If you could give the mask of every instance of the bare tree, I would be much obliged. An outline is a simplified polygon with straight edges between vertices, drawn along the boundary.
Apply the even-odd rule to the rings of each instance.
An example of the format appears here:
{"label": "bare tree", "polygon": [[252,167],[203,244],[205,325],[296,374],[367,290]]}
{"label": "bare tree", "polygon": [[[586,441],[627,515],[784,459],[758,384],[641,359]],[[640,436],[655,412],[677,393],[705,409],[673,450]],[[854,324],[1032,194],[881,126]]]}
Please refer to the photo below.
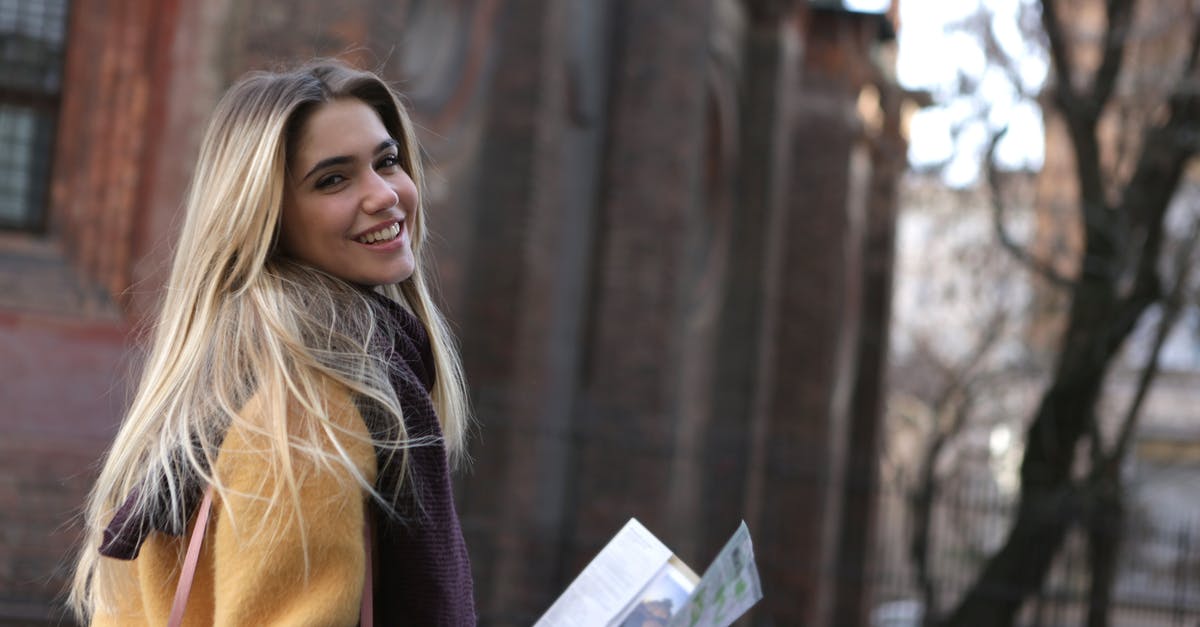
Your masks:
{"label": "bare tree", "polygon": [[[1196,230],[1191,231],[1164,273],[1165,217],[1188,163],[1196,151],[1200,123],[1200,91],[1197,87],[1197,58],[1200,51],[1200,25],[1194,12],[1185,13],[1192,25],[1175,90],[1149,108],[1156,112],[1127,147],[1127,173],[1116,171],[1122,159],[1104,160],[1100,130],[1102,118],[1113,106],[1113,97],[1134,27],[1134,0],[1104,0],[1105,25],[1094,72],[1085,78],[1077,49],[1064,30],[1059,0],[1041,0],[1041,16],[1055,77],[1048,95],[1068,134],[1079,196],[1078,219],[1083,239],[1076,276],[1062,276],[1051,262],[1021,248],[1003,229],[1002,203],[996,202],[996,229],[1005,245],[1036,273],[1066,291],[1066,322],[1050,381],[1029,424],[1020,472],[1021,490],[1015,516],[1004,544],[986,562],[974,583],[942,625],[1009,626],[1026,598],[1038,591],[1069,530],[1077,524],[1088,533],[1092,576],[1088,623],[1094,627],[1108,625],[1108,608],[1123,520],[1121,465],[1127,455],[1143,402],[1156,374],[1158,353],[1184,300]],[[1124,344],[1151,307],[1161,306],[1163,311],[1151,353],[1140,374],[1137,391],[1110,443],[1105,441],[1096,411],[1107,375]]]}
{"label": "bare tree", "polygon": [[947,368],[942,368],[944,381],[930,408],[932,422],[913,485],[908,495],[912,522],[909,537],[909,551],[925,610],[923,624],[933,625],[934,609],[939,607],[938,590],[930,564],[934,507],[942,482],[935,472],[946,448],[963,430],[970,416],[974,397],[972,390],[986,375],[980,372],[980,366],[1001,335],[1005,317],[1003,311],[998,311],[962,362]]}
{"label": "bare tree", "polygon": [[[1036,367],[1023,349],[1021,321],[1027,318],[1031,292],[1020,269],[1001,246],[992,242],[986,197],[975,190],[954,192],[930,184],[929,178],[915,177],[910,181],[906,232],[915,239],[907,248],[919,247],[921,254],[903,256],[898,264],[901,275],[898,298],[908,303],[893,321],[897,349],[893,354],[889,411],[893,432],[884,479],[903,493],[905,550],[921,599],[926,624],[932,624],[951,592],[945,589],[942,554],[971,555],[982,561],[993,536],[993,525],[977,523],[998,513],[974,507],[988,492],[1007,492],[1011,476],[996,466],[1007,453],[993,450],[990,435],[1020,427],[1010,406],[1022,404],[1016,391],[1037,380]],[[971,495],[966,511],[948,503],[960,505],[965,494]],[[965,519],[950,522],[946,518],[965,515]],[[990,443],[982,450],[980,440]]]}

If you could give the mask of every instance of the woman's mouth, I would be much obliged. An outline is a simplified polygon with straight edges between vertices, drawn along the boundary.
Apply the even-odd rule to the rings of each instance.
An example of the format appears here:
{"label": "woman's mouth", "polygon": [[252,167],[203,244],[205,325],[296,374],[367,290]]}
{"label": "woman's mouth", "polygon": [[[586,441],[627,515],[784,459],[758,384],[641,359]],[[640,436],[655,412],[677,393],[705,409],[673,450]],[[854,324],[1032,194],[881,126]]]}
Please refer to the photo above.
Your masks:
{"label": "woman's mouth", "polygon": [[358,242],[369,245],[374,244],[382,244],[393,240],[399,236],[402,230],[402,223],[393,223],[371,232],[370,232],[356,238]]}

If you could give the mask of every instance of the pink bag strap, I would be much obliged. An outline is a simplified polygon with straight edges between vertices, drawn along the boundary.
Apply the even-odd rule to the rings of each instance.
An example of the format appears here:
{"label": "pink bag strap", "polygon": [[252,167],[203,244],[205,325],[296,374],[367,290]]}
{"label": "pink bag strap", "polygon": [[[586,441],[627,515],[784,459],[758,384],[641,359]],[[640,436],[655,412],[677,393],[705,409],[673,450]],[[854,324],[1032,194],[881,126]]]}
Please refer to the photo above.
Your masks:
{"label": "pink bag strap", "polygon": [[[193,581],[200,550],[209,520],[212,498],[212,489],[211,485],[206,488],[192,533],[177,587],[168,621],[168,627],[180,627]],[[372,560],[374,549],[374,537],[371,513],[364,510],[364,525],[363,529],[365,560],[364,586],[360,611],[360,627],[373,627],[373,598],[374,576]]]}
{"label": "pink bag strap", "polygon": [[212,489],[210,485],[205,491],[192,533],[185,559],[177,586],[170,615],[168,621],[168,627],[177,627],[181,625],[183,616],[192,584],[200,550],[208,523],[212,499]]}
{"label": "pink bag strap", "polygon": [[373,627],[373,599],[374,577],[373,561],[374,545],[374,534],[372,516],[371,511],[364,511],[364,523],[363,532],[364,536],[365,564],[364,584],[360,612],[360,627]]}

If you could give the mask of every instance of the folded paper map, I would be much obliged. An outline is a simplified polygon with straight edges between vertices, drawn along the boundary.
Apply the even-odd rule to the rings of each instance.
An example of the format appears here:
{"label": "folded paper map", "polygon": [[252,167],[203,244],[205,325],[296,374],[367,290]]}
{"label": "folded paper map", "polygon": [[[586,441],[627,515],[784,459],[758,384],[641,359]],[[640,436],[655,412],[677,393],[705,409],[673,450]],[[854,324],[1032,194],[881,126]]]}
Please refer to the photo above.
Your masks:
{"label": "folded paper map", "polygon": [[657,538],[635,519],[631,519],[595,557],[534,626],[543,627],[726,627],[742,615],[762,597],[749,531],[744,521],[700,578]]}

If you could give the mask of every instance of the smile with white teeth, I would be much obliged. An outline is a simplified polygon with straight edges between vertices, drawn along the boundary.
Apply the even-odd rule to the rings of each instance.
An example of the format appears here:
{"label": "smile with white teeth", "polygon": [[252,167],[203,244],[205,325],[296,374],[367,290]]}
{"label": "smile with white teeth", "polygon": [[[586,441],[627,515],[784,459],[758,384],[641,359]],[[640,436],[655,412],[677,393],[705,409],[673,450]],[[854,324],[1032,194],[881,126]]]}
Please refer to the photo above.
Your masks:
{"label": "smile with white teeth", "polygon": [[356,241],[366,244],[379,243],[389,241],[395,239],[399,234],[401,230],[401,226],[398,222],[389,226],[362,236],[358,237]]}

